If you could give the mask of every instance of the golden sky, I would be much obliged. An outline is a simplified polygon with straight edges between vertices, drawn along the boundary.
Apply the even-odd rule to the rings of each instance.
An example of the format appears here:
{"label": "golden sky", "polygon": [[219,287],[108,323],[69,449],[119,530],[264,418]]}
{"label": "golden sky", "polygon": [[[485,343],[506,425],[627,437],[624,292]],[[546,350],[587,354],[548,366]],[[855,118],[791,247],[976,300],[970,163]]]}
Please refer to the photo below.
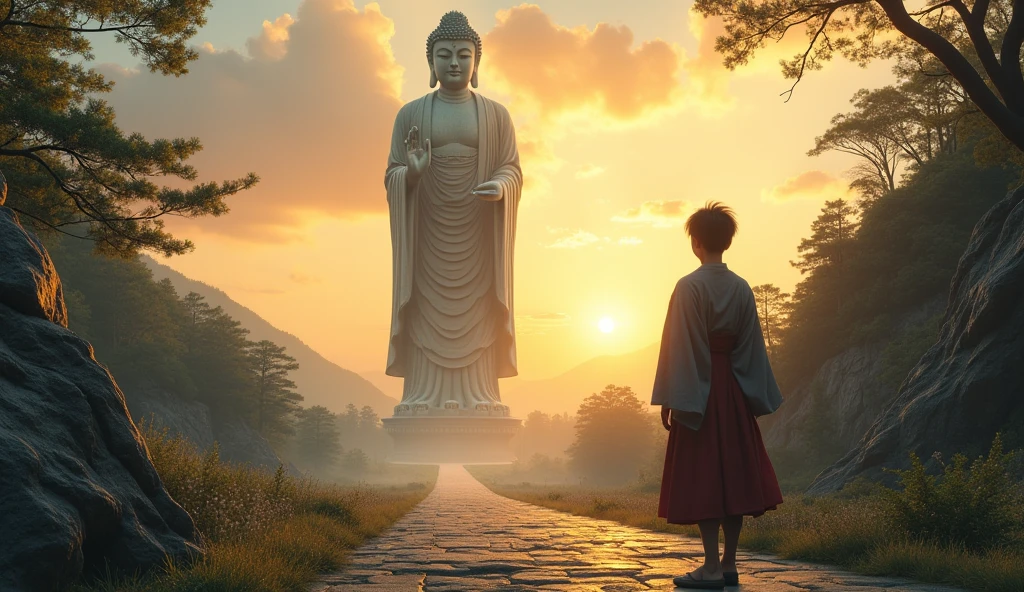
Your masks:
{"label": "golden sky", "polygon": [[[202,46],[200,59],[180,78],[153,76],[112,43],[97,45],[97,67],[117,83],[111,97],[121,128],[154,137],[200,136],[206,149],[193,160],[204,181],[237,177],[254,170],[263,179],[255,189],[231,199],[232,213],[219,219],[168,221],[168,227],[198,244],[194,253],[164,261],[188,276],[213,285],[348,369],[381,373],[386,358],[391,296],[390,241],[383,179],[394,116],[401,104],[429,91],[424,41],[445,10],[461,9],[484,38],[479,92],[506,104],[516,124],[526,184],[519,213],[515,276],[520,374],[529,380],[553,376],[595,356],[636,351],[658,340],[670,291],[677,279],[697,266],[681,226],[694,205],[719,199],[736,209],[741,229],[725,261],[753,285],[770,281],[789,291],[800,278],[789,262],[824,201],[846,194],[844,172],[853,162],[838,155],[806,157],[815,139],[859,88],[881,86],[894,80],[884,62],[864,70],[840,60],[806,77],[788,103],[779,95],[791,85],[781,77],[778,61],[802,48],[797,35],[735,72],[724,70],[712,48],[720,26],[689,13],[690,2],[598,0],[515,4],[484,0],[408,0],[367,3],[344,0],[218,0],[194,42]],[[603,334],[597,325],[604,316],[615,320],[615,330]]]}

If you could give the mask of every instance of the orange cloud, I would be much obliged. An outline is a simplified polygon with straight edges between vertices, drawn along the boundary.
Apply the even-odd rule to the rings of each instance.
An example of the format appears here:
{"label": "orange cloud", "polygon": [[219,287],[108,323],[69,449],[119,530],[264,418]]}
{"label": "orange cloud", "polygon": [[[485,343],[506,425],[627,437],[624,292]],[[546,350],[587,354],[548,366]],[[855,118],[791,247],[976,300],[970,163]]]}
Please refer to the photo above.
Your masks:
{"label": "orange cloud", "polygon": [[650,225],[659,228],[666,228],[682,226],[693,208],[688,202],[681,200],[661,200],[659,201],[648,201],[612,218],[613,222]]}
{"label": "orange cloud", "polygon": [[526,194],[544,194],[549,186],[548,177],[559,170],[564,162],[554,154],[551,144],[570,130],[590,131],[649,123],[658,116],[680,107],[682,95],[679,84],[682,61],[681,49],[668,42],[657,39],[634,44],[634,35],[629,27],[600,23],[592,29],[585,26],[569,27],[556,23],[537,5],[523,4],[497,13],[497,25],[485,35],[481,77],[490,86],[510,99],[510,107],[515,114],[520,142],[531,148],[522,152],[523,165],[531,171],[526,181]]}
{"label": "orange cloud", "polygon": [[627,27],[600,23],[592,30],[584,26],[569,28],[555,23],[536,5],[524,4],[497,14],[498,24],[485,37],[484,71],[493,72],[498,87],[519,102],[528,104],[548,119],[581,112],[592,113],[616,121],[634,121],[657,109],[672,106],[679,97],[678,75],[681,67],[681,57],[676,47],[662,40],[645,41],[635,48],[633,32]]}
{"label": "orange cloud", "polygon": [[294,19],[287,14],[266,22],[247,44],[249,55],[206,48],[185,77],[174,78],[104,66],[103,72],[117,83],[110,97],[121,127],[153,138],[199,136],[205,149],[191,160],[206,181],[238,177],[254,170],[262,179],[255,189],[228,199],[233,212],[224,218],[169,223],[169,227],[198,226],[202,231],[264,241],[296,240],[301,237],[300,228],[318,216],[347,217],[386,212],[383,179],[394,118],[401,103],[399,99],[402,68],[396,63],[389,44],[395,28],[374,3],[359,11],[351,0],[303,0]]}
{"label": "orange cloud", "polygon": [[819,170],[811,170],[789,178],[779,185],[767,190],[762,191],[761,199],[766,202],[780,203],[801,199],[821,201],[841,198],[849,199],[852,193],[847,183],[826,172]]}
{"label": "orange cloud", "polygon": [[289,39],[289,28],[295,21],[289,14],[285,13],[272,22],[264,20],[262,24],[263,30],[259,36],[251,38],[247,41],[247,49],[250,56],[256,59],[271,60],[280,60],[287,54],[287,43]]}

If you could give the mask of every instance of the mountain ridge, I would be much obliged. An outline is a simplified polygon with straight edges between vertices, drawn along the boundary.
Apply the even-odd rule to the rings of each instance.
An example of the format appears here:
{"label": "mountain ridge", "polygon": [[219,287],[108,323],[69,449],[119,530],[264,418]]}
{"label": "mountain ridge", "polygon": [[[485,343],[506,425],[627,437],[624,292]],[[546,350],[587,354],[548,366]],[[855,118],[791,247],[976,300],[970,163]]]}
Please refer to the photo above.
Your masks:
{"label": "mountain ridge", "polygon": [[250,338],[258,340],[266,339],[286,348],[288,355],[295,357],[300,367],[291,375],[297,386],[297,392],[304,397],[303,406],[322,405],[335,412],[341,412],[349,402],[360,408],[368,404],[380,416],[390,416],[399,401],[387,395],[359,373],[347,369],[327,359],[296,336],[276,327],[252,310],[237,302],[217,287],[190,278],[148,256],[140,258],[153,273],[154,280],[169,279],[181,297],[189,292],[195,292],[204,297],[207,303],[214,307],[218,306],[250,332]]}

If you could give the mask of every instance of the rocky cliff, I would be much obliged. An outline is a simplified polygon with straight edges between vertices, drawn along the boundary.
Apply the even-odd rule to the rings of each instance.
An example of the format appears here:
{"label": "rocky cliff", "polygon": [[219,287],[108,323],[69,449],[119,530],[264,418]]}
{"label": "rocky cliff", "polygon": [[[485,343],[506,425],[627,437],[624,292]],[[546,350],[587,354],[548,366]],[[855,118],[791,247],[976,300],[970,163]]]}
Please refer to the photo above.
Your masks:
{"label": "rocky cliff", "polygon": [[207,451],[217,441],[220,460],[241,464],[246,463],[269,470],[275,470],[282,462],[294,475],[299,473],[290,463],[283,462],[266,439],[239,417],[215,417],[206,404],[196,401],[189,401],[161,390],[139,388],[126,393],[127,406],[134,420],[150,422],[158,429],[167,428],[169,435],[179,435],[196,445],[200,451]]}
{"label": "rocky cliff", "polygon": [[[851,347],[826,361],[810,380],[785,393],[785,402],[776,413],[760,420],[766,445],[773,451],[800,451],[816,444],[808,441],[809,427],[813,421],[828,428],[829,444],[838,453],[848,451],[859,442],[878,416],[895,399],[896,391],[883,380],[886,350],[891,341],[885,340]],[[894,338],[913,330],[941,311],[943,301],[935,300],[900,316],[893,325],[890,337]],[[812,420],[812,414],[821,416]]]}
{"label": "rocky cliff", "polygon": [[816,494],[837,490],[860,474],[877,480],[884,477],[883,467],[906,467],[910,451],[925,459],[936,451],[948,456],[958,451],[979,452],[987,447],[998,430],[1006,428],[1007,419],[1020,412],[1024,398],[1024,292],[1024,188],[1016,190],[988,211],[976,226],[952,281],[940,336],[901,385],[896,399],[877,419],[855,448],[816,478],[809,491]]}
{"label": "rocky cliff", "polygon": [[[0,207],[0,477],[0,590],[49,591],[63,588],[84,573],[108,566],[133,573],[162,565],[167,556],[183,562],[200,552],[198,535],[188,514],[170,498],[148,456],[146,445],[128,414],[123,394],[105,368],[96,362],[90,345],[66,329],[66,312],[60,280],[47,253],[38,240],[23,229],[13,211]],[[6,192],[0,192],[1,207]]]}

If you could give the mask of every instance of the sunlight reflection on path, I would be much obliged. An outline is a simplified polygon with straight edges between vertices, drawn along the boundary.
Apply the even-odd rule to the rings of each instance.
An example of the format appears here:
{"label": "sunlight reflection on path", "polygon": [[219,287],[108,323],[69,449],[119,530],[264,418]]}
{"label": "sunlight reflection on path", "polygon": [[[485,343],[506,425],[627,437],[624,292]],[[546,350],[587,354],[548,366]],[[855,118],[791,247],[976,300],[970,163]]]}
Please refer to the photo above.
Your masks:
{"label": "sunlight reflection on path", "polygon": [[[424,592],[494,590],[521,591],[626,592],[641,590],[673,590],[671,578],[696,568],[702,553],[698,539],[652,532],[592,518],[579,517],[498,496],[478,482],[460,465],[441,465],[436,486],[429,496],[385,533],[354,552],[347,570],[324,576],[310,589],[319,592],[365,591]],[[900,579],[867,577],[765,555],[740,552],[741,585],[726,590],[781,592],[808,590],[865,592],[883,589],[895,592],[948,592],[955,589],[912,583]]]}

